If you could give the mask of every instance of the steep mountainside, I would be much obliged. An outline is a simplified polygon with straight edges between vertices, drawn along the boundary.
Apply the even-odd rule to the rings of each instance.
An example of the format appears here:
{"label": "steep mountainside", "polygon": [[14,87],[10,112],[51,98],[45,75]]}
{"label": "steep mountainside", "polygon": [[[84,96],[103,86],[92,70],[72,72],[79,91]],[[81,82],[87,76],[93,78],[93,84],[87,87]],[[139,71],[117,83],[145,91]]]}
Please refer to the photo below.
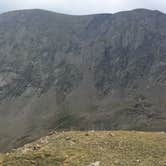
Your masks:
{"label": "steep mountainside", "polygon": [[76,129],[80,130],[93,129],[99,130],[104,129],[109,130],[113,129],[136,130],[166,130],[166,22],[166,15],[157,11],[151,11],[143,9],[113,14],[107,14],[83,16],[71,16],[40,10],[31,10],[17,11],[6,13],[0,15],[0,150],[2,151],[16,147],[47,133],[53,129]]}

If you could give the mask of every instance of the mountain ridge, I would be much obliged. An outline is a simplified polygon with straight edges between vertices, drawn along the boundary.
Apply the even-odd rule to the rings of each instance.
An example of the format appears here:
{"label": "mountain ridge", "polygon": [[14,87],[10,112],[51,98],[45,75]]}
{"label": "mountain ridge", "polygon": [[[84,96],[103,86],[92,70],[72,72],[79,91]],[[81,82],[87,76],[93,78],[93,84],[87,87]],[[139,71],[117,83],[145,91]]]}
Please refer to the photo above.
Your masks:
{"label": "mountain ridge", "polygon": [[116,14],[130,12],[156,12],[160,13],[165,14],[165,13],[159,10],[156,10],[144,8],[137,8],[129,10],[119,11],[112,13],[104,12],[103,14],[102,12],[100,13],[84,14],[80,15],[82,14],[76,15],[78,14],[69,14],[61,12],[57,12],[52,10],[48,10],[39,8],[35,8],[33,9],[29,9],[13,10],[0,13],[1,15],[17,12],[30,12],[34,11],[39,12],[47,12],[56,14],[72,16],[86,16],[101,15],[110,15],[114,14],[114,15]]}
{"label": "mountain ridge", "polygon": [[0,144],[0,150],[4,151],[23,144],[48,133],[51,130],[55,129],[64,130],[68,129],[81,130],[95,129],[98,130],[110,130],[114,129],[156,131],[166,131],[166,114],[165,110],[166,88],[166,50],[165,46],[166,42],[166,15],[159,12],[141,9],[138,10],[109,14],[81,16],[68,16],[40,10],[17,11],[0,15],[0,133],[1,137]]}

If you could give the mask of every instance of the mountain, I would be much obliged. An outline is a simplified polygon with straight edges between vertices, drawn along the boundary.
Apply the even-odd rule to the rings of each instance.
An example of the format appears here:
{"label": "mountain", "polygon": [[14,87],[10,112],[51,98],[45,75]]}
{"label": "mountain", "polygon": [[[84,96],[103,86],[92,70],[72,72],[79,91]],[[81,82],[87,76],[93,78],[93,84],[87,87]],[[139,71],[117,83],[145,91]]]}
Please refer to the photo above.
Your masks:
{"label": "mountain", "polygon": [[166,41],[166,15],[158,11],[154,11],[143,9],[138,9],[131,11],[121,12],[114,14],[102,14],[82,16],[76,16],[66,15],[35,9],[37,10],[26,10],[9,12],[0,15],[0,150],[5,151],[20,146],[41,136],[46,134],[51,130],[86,130],[90,129],[101,130],[133,130],[156,131],[166,131]]}

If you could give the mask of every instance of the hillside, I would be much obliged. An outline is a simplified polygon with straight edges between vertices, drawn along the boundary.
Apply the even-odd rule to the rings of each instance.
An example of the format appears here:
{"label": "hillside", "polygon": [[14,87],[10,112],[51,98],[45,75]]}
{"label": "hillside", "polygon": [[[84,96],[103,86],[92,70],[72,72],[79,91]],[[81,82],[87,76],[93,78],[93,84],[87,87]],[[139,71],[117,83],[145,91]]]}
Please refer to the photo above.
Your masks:
{"label": "hillside", "polygon": [[26,145],[22,148],[20,148],[11,153],[7,153],[6,155],[0,155],[0,161],[3,166],[28,166],[32,165],[49,166],[166,166],[166,134],[161,132],[162,133],[134,132],[124,132],[120,131],[108,132],[96,132],[90,131],[88,132],[73,132],[55,133],[30,144]]}
{"label": "hillside", "polygon": [[113,14],[103,14],[84,16],[70,16],[42,10],[26,10],[9,12],[0,15],[0,151],[5,151],[24,144],[45,135],[51,130],[87,130],[91,129],[100,130],[123,130],[158,131],[166,131],[166,33],[166,15],[158,11],[154,11],[143,9],[139,9],[131,11],[123,12]]}

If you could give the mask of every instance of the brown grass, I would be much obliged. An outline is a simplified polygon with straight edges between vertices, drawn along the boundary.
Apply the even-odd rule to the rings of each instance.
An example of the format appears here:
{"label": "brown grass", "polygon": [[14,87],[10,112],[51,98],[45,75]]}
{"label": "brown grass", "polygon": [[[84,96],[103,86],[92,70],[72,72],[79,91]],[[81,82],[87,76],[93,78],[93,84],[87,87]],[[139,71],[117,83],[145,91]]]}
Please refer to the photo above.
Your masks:
{"label": "brown grass", "polygon": [[31,144],[26,145],[22,148],[18,149],[14,152],[6,154],[0,155],[0,164],[3,166],[28,166],[32,165],[41,166],[89,166],[91,163],[99,161],[101,166],[162,166],[166,166],[166,134],[161,132],[160,133],[140,132],[131,132],[117,131],[107,132],[103,131],[93,132],[92,131],[86,132],[76,132],[68,132],[54,133],[54,134],[41,139]]}

